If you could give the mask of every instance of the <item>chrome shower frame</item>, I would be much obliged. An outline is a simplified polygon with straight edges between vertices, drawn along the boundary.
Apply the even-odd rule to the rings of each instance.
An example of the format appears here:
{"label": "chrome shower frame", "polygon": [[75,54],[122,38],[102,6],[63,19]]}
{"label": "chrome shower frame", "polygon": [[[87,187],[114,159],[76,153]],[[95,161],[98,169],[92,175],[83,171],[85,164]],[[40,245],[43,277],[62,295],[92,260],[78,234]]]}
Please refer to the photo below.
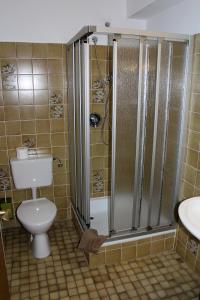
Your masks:
{"label": "chrome shower frame", "polygon": [[[177,34],[172,33],[152,32],[141,30],[118,28],[99,26],[84,26],[67,44],[68,52],[71,46],[73,54],[73,71],[74,73],[74,55],[75,43],[80,42],[85,43],[85,50],[83,60],[84,67],[79,66],[80,72],[84,72],[84,77],[85,79],[80,89],[84,89],[83,98],[84,96],[84,102],[80,105],[84,105],[84,109],[85,113],[84,117],[84,121],[81,125],[82,138],[85,138],[84,153],[85,166],[82,161],[81,166],[81,170],[83,178],[82,195],[84,202],[84,208],[82,212],[77,210],[77,186],[76,177],[77,167],[76,162],[77,158],[75,156],[75,162],[71,164],[71,170],[75,168],[75,172],[71,171],[72,176],[71,181],[73,191],[72,195],[75,199],[73,206],[79,218],[81,224],[84,229],[90,226],[90,151],[89,146],[90,146],[89,111],[90,100],[89,102],[90,89],[89,84],[90,80],[89,69],[89,37],[94,34],[99,34],[111,36],[113,40],[113,93],[112,132],[112,164],[111,187],[111,200],[109,203],[109,224],[111,233],[110,238],[112,240],[145,234],[149,234],[149,230],[140,229],[134,232],[134,227],[136,227],[138,222],[136,215],[136,211],[138,211],[137,200],[133,210],[134,219],[132,229],[118,232],[113,232],[113,215],[115,191],[115,157],[116,135],[116,100],[117,96],[116,92],[117,60],[117,47],[115,37],[122,36],[129,37],[133,37],[140,39],[140,46],[143,50],[143,37],[154,40],[154,39],[178,42],[188,42],[187,53],[187,60],[185,70],[185,80],[183,105],[182,120],[186,120],[181,124],[179,149],[178,170],[178,174],[175,187],[176,200],[178,197],[185,154],[185,150],[188,110],[190,92],[191,78],[191,71],[190,73],[193,47],[193,37],[189,35]],[[142,82],[141,73],[139,76],[138,99],[142,97]],[[169,226],[164,226],[161,228],[150,228],[151,233],[165,230],[169,230]],[[136,167],[136,172],[139,176],[135,179],[135,183],[140,184],[139,166]],[[75,99],[75,78],[73,74],[73,99]],[[142,58],[143,54],[141,50],[139,64],[142,65]],[[140,153],[139,149],[137,149],[136,154],[139,162]],[[74,138],[73,143],[74,149],[76,149],[77,142]],[[140,134],[138,131],[137,136],[137,145],[139,142]],[[158,91],[159,85],[156,88],[156,100],[158,97]],[[160,73],[158,67],[157,74],[157,80],[158,80]],[[75,121],[73,123],[73,129],[75,133]],[[72,148],[70,156],[75,154]],[[75,120],[75,107],[73,110]],[[158,60],[160,60],[159,52],[158,54]],[[151,162],[155,161],[155,152],[154,155],[154,160]],[[139,117],[137,122],[140,122]]]}

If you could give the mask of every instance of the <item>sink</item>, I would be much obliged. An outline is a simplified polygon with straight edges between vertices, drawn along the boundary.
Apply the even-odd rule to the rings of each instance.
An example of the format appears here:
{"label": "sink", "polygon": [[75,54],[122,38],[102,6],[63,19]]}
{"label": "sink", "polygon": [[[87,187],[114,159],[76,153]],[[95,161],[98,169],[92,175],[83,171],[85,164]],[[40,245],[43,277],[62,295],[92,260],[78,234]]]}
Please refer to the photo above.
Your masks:
{"label": "sink", "polygon": [[178,212],[182,223],[187,228],[189,232],[199,240],[200,240],[200,197],[198,196],[199,197],[194,197],[184,200],[179,206]]}

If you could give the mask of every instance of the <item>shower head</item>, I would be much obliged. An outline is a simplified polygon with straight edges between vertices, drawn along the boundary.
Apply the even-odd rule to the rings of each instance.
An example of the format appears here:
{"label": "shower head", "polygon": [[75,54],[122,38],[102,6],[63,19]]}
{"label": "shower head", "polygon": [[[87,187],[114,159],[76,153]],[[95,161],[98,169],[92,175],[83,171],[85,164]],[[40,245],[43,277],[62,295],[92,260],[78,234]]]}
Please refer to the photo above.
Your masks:
{"label": "shower head", "polygon": [[93,43],[96,45],[98,41],[98,40],[97,36],[93,36],[92,39]]}

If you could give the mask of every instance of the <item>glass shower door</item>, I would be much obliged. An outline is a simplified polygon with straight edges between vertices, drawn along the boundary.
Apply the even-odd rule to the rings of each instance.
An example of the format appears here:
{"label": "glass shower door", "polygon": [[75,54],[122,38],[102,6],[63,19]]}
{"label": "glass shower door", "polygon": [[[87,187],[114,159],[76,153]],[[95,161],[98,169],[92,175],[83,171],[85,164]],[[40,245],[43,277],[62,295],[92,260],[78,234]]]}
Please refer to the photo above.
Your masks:
{"label": "glass shower door", "polygon": [[89,182],[90,175],[90,144],[89,137],[90,139],[89,124],[89,49],[89,45],[87,41],[83,40],[79,40],[68,48],[67,55],[69,63],[68,64],[68,80],[69,84],[68,89],[68,111],[69,127],[70,149],[70,175],[72,194],[72,198],[73,206],[84,225],[90,226],[90,180]]}
{"label": "glass shower door", "polygon": [[154,229],[164,226],[170,226],[174,221],[173,213],[177,199],[180,173],[180,157],[182,133],[184,125],[184,95],[185,91],[187,46],[187,42],[179,42],[169,41],[162,38],[130,37],[122,36],[113,41],[113,85],[112,140],[112,165],[111,188],[110,221],[111,234],[134,230],[145,231]]}
{"label": "glass shower door", "polygon": [[140,44],[139,39],[128,38],[124,38],[114,42],[113,47],[113,101],[112,124],[112,165],[111,204],[114,204],[111,208],[111,215],[110,219],[111,230],[116,232],[117,231],[127,230],[132,228],[133,195],[133,190],[136,146],[137,132],[137,121],[138,99],[138,89],[137,87],[139,67],[139,54]]}

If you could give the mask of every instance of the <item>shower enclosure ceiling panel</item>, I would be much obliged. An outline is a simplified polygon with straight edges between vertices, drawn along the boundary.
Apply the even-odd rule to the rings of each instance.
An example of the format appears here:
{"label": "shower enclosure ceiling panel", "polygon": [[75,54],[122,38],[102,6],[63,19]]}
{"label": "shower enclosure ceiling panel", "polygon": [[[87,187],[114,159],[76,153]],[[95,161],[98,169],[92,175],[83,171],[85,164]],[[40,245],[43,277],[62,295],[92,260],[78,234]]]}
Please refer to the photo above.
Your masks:
{"label": "shower enclosure ceiling panel", "polygon": [[130,234],[136,234],[154,231],[171,226],[174,222],[174,210],[178,197],[181,166],[181,159],[185,122],[185,103],[187,79],[188,37],[179,35],[169,34],[142,33],[136,30],[118,30],[97,27],[87,27],[81,31],[81,35],[74,38],[67,51],[68,60],[69,104],[69,126],[71,182],[73,205],[83,225],[90,226],[90,130],[89,126],[90,86],[89,43],[89,35],[93,33],[95,28],[97,32],[108,33],[109,48],[112,53],[112,102],[112,138],[111,197],[109,201],[109,226],[110,236]]}

